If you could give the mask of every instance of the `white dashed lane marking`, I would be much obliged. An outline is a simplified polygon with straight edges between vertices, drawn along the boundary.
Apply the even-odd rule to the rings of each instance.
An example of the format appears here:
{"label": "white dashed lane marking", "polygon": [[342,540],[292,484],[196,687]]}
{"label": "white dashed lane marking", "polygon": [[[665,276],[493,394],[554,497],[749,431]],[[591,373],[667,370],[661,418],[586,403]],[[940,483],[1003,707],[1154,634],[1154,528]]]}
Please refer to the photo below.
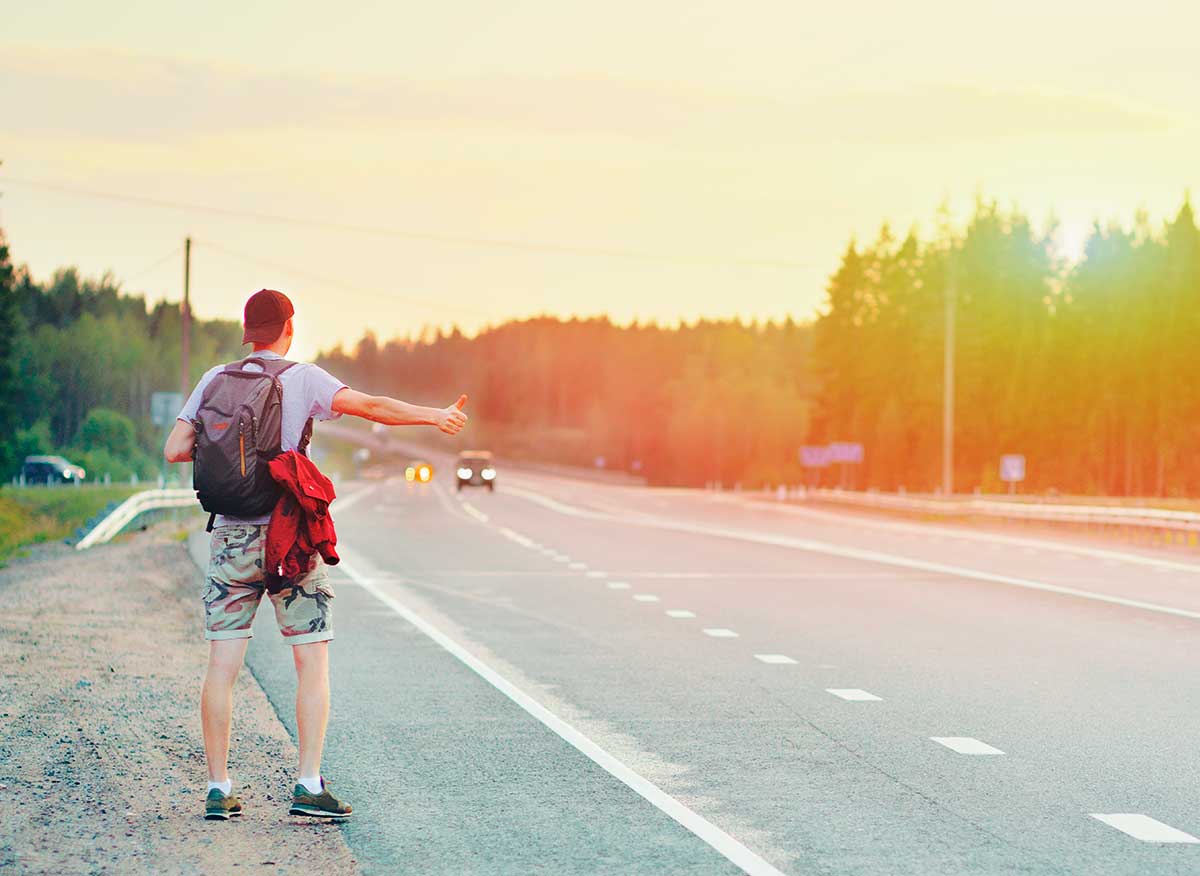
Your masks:
{"label": "white dashed lane marking", "polygon": [[671,618],[680,619],[688,619],[697,617],[694,613],[688,610],[676,609],[666,610],[665,614]]}
{"label": "white dashed lane marking", "polygon": [[607,577],[607,573],[602,571],[593,570],[586,572],[586,577],[591,578],[596,578],[598,579]]}
{"label": "white dashed lane marking", "polygon": [[1135,813],[1097,814],[1092,813],[1092,817],[1141,841],[1159,843],[1200,843],[1200,839],[1143,814]]}
{"label": "white dashed lane marking", "polygon": [[569,563],[569,568],[575,570],[582,570],[587,568],[585,563],[579,562],[577,561]]}
{"label": "white dashed lane marking", "polygon": [[793,665],[797,663],[794,659],[780,654],[755,654],[754,657],[758,660],[766,664]]}
{"label": "white dashed lane marking", "polygon": [[462,505],[463,510],[479,521],[484,523],[488,523],[488,516],[471,505],[464,501]]}
{"label": "white dashed lane marking", "polygon": [[848,701],[881,701],[882,698],[861,689],[826,689],[828,693]]}
{"label": "white dashed lane marking", "polygon": [[553,557],[556,562],[564,562],[562,563],[570,562],[570,557],[565,555],[559,554]]}
{"label": "white dashed lane marking", "polygon": [[632,597],[635,601],[647,603],[657,602],[661,601],[658,596],[650,594],[636,594]]}
{"label": "white dashed lane marking", "polygon": [[507,538],[525,547],[533,547],[534,543],[531,539],[506,527],[500,527],[499,532]]}
{"label": "white dashed lane marking", "polygon": [[932,741],[940,744],[958,753],[970,755],[1003,755],[1004,752],[975,738],[969,737],[930,737]]}
{"label": "white dashed lane marking", "polygon": [[707,635],[716,638],[731,638],[738,637],[738,633],[726,628],[706,628],[702,631]]}
{"label": "white dashed lane marking", "polygon": [[607,583],[607,588],[615,590],[621,590],[630,589],[630,585],[627,582],[611,581]]}

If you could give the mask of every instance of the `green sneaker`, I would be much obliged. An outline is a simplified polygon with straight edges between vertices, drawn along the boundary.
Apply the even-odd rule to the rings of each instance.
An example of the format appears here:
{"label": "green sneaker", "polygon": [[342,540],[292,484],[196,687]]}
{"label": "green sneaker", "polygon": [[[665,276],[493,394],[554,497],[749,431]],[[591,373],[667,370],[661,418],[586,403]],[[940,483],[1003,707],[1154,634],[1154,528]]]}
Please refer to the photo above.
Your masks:
{"label": "green sneaker", "polygon": [[344,820],[350,818],[352,811],[352,807],[342,802],[331,793],[329,785],[322,778],[322,791],[319,795],[311,793],[304,785],[297,783],[294,790],[293,799],[289,814],[339,820]]}
{"label": "green sneaker", "polygon": [[208,793],[205,804],[205,818],[209,820],[226,820],[233,816],[242,816],[242,807],[240,799],[235,794],[225,795],[217,788],[213,788]]}

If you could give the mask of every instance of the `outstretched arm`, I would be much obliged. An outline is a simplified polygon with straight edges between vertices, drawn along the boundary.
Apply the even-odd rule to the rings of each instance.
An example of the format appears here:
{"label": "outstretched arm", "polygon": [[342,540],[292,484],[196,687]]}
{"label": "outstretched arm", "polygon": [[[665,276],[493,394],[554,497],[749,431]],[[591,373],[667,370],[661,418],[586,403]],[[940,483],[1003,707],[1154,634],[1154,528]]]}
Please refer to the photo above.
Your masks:
{"label": "outstretched arm", "polygon": [[432,425],[451,435],[458,433],[469,419],[462,409],[467,401],[467,395],[461,395],[457,402],[445,408],[435,408],[416,405],[385,396],[373,396],[345,387],[334,395],[332,406],[334,412],[356,416],[386,425]]}

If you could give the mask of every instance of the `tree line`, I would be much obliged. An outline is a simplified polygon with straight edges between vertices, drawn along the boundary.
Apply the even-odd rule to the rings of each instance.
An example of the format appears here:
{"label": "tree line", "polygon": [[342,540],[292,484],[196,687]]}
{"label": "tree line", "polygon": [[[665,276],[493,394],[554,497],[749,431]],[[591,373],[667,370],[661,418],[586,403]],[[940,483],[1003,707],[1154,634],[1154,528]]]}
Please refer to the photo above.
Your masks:
{"label": "tree line", "polygon": [[617,326],[605,318],[569,319],[542,317],[510,321],[467,338],[457,330],[380,343],[368,334],[350,352],[338,348],[321,356],[321,365],[354,386],[439,406],[467,391],[472,421],[461,442],[485,446],[504,456],[591,466],[639,473],[655,484],[749,483],[799,475],[795,448],[808,430],[815,387],[811,381],[811,328],[791,321],[746,324],[738,321],[703,321],[675,328],[641,324]]}
{"label": "tree line", "polygon": [[[1023,212],[981,200],[961,228],[940,216],[931,233],[896,236],[886,224],[871,243],[849,242],[827,286],[825,303],[813,322],[710,320],[676,326],[543,316],[491,325],[474,335],[430,330],[381,343],[369,333],[350,349],[329,349],[318,361],[353,386],[440,406],[466,390],[473,422],[463,440],[507,456],[603,467],[641,474],[654,484],[759,486],[837,478],[840,473],[805,471],[797,460],[800,446],[838,441],[862,443],[866,452],[852,479],[855,487],[933,491],[941,481],[943,368],[947,299],[952,300],[955,330],[955,486],[960,491],[1001,489],[998,467],[1002,453],[1025,454],[1028,490],[1115,495],[1190,495],[1200,492],[1200,466],[1191,453],[1200,412],[1200,389],[1192,378],[1200,310],[1200,232],[1187,199],[1172,219],[1156,226],[1140,213],[1129,223],[1096,224],[1077,260],[1061,256],[1054,224],[1038,229]],[[0,237],[0,474],[9,475],[24,453],[66,447],[84,454],[124,442],[109,413],[133,423],[134,465],[137,451],[153,458],[160,436],[147,420],[150,392],[178,388],[179,308],[123,293],[113,276],[87,280],[68,268],[41,285],[12,263]],[[195,321],[192,382],[208,364],[241,355],[236,321]]]}
{"label": "tree line", "polygon": [[[14,265],[5,239],[0,232],[0,484],[14,476],[26,454],[60,453],[87,469],[90,479],[107,473],[118,479],[153,476],[158,470],[163,432],[149,421],[150,396],[154,391],[179,391],[181,319],[178,305],[160,302],[149,308],[143,296],[124,293],[116,277],[83,278],[75,268],[60,269],[45,283],[36,282],[26,268]],[[192,320],[192,383],[214,362],[238,357],[241,326],[235,321]]]}
{"label": "tree line", "polygon": [[1054,222],[1039,230],[1023,212],[980,199],[962,229],[940,215],[933,233],[896,236],[886,224],[871,244],[850,241],[828,283],[825,304],[813,323],[707,320],[675,328],[641,324],[619,327],[602,318],[562,320],[546,317],[508,322],[468,338],[456,331],[379,342],[369,333],[351,350],[334,349],[322,357],[328,367],[360,385],[437,402],[465,388],[473,397],[473,440],[510,455],[639,471],[652,483],[696,485],[714,481],[751,487],[798,482],[836,484],[846,472],[801,470],[796,455],[801,444],[863,443],[865,460],[849,476],[856,487],[934,492],[941,484],[943,388],[947,296],[953,301],[955,404],[954,482],[957,491],[1000,491],[999,457],[1014,452],[1027,457],[1026,490],[1118,495],[1190,495],[1200,492],[1200,463],[1193,459],[1200,387],[1191,377],[1200,318],[1200,236],[1189,200],[1176,215],[1158,228],[1141,212],[1128,224],[1095,224],[1078,259],[1061,256]]}
{"label": "tree line", "polygon": [[1186,199],[1174,217],[1158,229],[1141,213],[1129,225],[1095,224],[1078,259],[1070,264],[1057,254],[1055,226],[1037,231],[1024,214],[981,200],[962,232],[943,224],[935,236],[922,241],[915,232],[897,240],[886,226],[874,242],[861,247],[852,241],[829,283],[826,308],[815,324],[814,363],[819,391],[811,439],[856,440],[867,445],[861,482],[882,489],[933,489],[940,481],[943,364],[947,295],[954,303],[955,424],[954,477],[957,491],[1002,489],[998,468],[1001,454],[1018,453],[1027,457],[1027,488],[1068,493],[1123,495],[1193,495],[1200,491],[1200,463],[1194,457],[1200,388],[1192,377],[1197,361],[1196,329],[1200,327],[1200,237],[1191,205]]}

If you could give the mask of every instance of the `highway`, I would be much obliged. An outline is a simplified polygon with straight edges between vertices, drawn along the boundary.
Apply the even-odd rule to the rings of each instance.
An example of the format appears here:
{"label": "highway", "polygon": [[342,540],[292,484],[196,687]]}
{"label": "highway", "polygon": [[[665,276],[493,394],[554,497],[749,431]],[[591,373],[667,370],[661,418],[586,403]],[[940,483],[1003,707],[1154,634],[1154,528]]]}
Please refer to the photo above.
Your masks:
{"label": "highway", "polygon": [[[357,811],[344,832],[366,873],[481,874],[1124,874],[1200,872],[1200,749],[1200,679],[1193,670],[1200,611],[1200,564],[1179,551],[1152,552],[1065,535],[1033,536],[780,505],[746,496],[611,485],[500,469],[497,489],[454,491],[451,459],[439,456],[434,484],[413,486],[401,478],[346,484],[333,508],[344,562],[334,570],[333,709],[324,772]],[[267,610],[261,611],[248,662],[291,730],[292,662]]]}

